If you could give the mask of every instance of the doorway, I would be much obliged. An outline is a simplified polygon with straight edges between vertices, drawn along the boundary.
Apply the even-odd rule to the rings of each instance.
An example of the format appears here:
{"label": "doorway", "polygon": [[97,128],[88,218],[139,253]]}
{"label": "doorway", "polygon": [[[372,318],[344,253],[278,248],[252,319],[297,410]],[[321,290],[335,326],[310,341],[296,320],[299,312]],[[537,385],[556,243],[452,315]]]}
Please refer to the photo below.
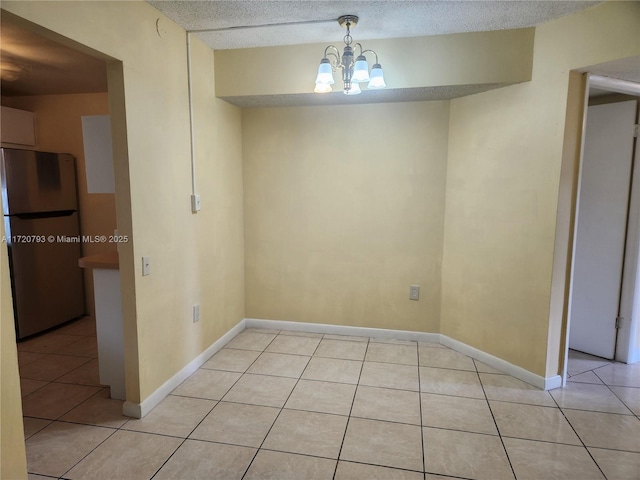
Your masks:
{"label": "doorway", "polygon": [[[80,235],[69,241],[82,244],[82,257],[119,250],[117,241],[116,202],[115,190],[98,192],[89,186],[86,136],[83,136],[83,118],[94,118],[110,114],[117,126],[113,131],[113,149],[119,160],[117,166],[111,158],[112,184],[117,183],[118,171],[128,170],[126,150],[126,136],[124,116],[124,80],[122,63],[9,13],[2,12],[2,105],[20,112],[30,112],[35,121],[35,132],[32,143],[22,145],[4,144],[3,146],[28,150],[71,153],[75,158],[78,206],[80,213]],[[99,387],[97,341],[95,318],[86,318],[63,326],[46,334],[25,341],[18,346],[21,373],[26,369],[31,376],[22,380],[23,410],[26,402],[31,402],[31,412],[38,412],[36,397],[51,398],[46,389],[61,391],[62,396],[73,390],[84,395]],[[91,270],[85,273],[86,313],[92,314],[94,294]],[[118,217],[125,217],[123,232],[131,231],[126,221],[130,218],[130,203],[128,195],[120,196],[121,211]],[[11,67],[12,75],[5,75],[7,64]],[[76,385],[77,388],[64,388],[59,385]]]}
{"label": "doorway", "polygon": [[636,280],[640,241],[638,230],[640,211],[640,169],[633,166],[640,158],[635,133],[635,126],[638,121],[639,84],[591,75],[587,79],[581,157],[580,161],[568,316],[567,349],[571,349],[608,359],[632,363],[637,350],[635,343],[638,309],[634,305],[636,298]]}
{"label": "doorway", "polygon": [[571,349],[609,359],[615,358],[617,330],[620,322],[620,307],[630,198],[633,168],[634,127],[637,115],[638,100],[616,101],[615,95],[602,95],[613,98],[610,103],[592,104],[595,98],[591,92],[591,100],[588,106],[579,189],[574,256],[573,290],[571,302],[571,330],[569,344]]}

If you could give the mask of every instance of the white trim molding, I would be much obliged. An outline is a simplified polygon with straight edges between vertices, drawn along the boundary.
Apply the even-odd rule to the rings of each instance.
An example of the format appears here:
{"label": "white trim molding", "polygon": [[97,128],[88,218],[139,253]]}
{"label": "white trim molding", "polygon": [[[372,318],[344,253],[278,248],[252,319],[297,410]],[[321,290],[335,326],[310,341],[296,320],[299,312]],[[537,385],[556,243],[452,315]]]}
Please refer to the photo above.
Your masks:
{"label": "white trim molding", "polygon": [[123,408],[124,415],[136,418],[142,418],[147,414],[165,398],[172,391],[191,375],[216,353],[238,334],[245,329],[245,320],[243,319],[228,331],[220,338],[157,389],[140,403],[136,403],[125,401]]}
{"label": "white trim molding", "polygon": [[141,419],[163,400],[171,392],[238,334],[247,328],[261,328],[309,333],[316,333],[368,337],[379,339],[390,339],[437,343],[444,345],[536,387],[546,390],[560,387],[562,383],[562,377],[558,375],[545,378],[520,367],[442,334],[422,332],[324,324],[305,323],[301,322],[245,318],[233,327],[219,339],[151,394],[141,403],[125,402],[123,406],[123,413],[128,416]]}
{"label": "white trim molding", "polygon": [[559,374],[551,377],[543,377],[518,366],[442,334],[399,330],[382,329],[363,327],[322,324],[316,324],[288,321],[270,320],[246,318],[246,328],[267,328],[312,333],[317,333],[358,336],[386,339],[392,339],[439,343],[482,362],[494,368],[541,389],[548,390],[560,387],[562,383],[562,378]]}
{"label": "white trim molding", "polygon": [[[626,80],[623,80],[589,73],[587,78],[589,86],[592,86],[612,92],[627,94],[631,95],[640,96],[640,84]],[[587,95],[588,93],[588,87],[587,89]]]}
{"label": "white trim molding", "polygon": [[518,366],[461,342],[451,338],[445,335],[441,335],[441,343],[446,346],[460,353],[464,354],[525,382],[544,390],[548,390],[560,387],[562,379],[560,375],[545,378]]}
{"label": "white trim molding", "polygon": [[246,328],[262,328],[282,330],[310,333],[315,333],[369,337],[383,339],[390,339],[427,342],[440,343],[440,334],[399,330],[382,329],[363,327],[308,323],[289,321],[272,320],[245,318]]}

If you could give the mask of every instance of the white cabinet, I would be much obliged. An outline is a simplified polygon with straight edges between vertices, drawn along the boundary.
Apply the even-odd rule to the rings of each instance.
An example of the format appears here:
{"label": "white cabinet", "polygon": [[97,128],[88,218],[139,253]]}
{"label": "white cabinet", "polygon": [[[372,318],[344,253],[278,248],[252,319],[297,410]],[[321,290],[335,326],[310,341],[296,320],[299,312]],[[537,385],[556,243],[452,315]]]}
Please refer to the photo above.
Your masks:
{"label": "white cabinet", "polygon": [[34,147],[36,145],[35,130],[35,121],[34,114],[31,112],[8,107],[2,105],[0,118],[1,122],[0,129],[0,141],[4,144],[10,144]]}

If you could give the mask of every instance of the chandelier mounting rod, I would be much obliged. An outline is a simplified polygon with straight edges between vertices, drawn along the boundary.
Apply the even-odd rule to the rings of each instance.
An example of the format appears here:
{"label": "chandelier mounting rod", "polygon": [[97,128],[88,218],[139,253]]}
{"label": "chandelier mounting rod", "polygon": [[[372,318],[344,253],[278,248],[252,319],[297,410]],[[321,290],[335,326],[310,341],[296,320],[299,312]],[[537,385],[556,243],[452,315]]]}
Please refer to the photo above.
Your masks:
{"label": "chandelier mounting rod", "polygon": [[[364,49],[360,43],[354,43],[350,33],[352,28],[356,26],[359,20],[357,15],[343,15],[337,19],[340,26],[346,29],[346,34],[343,39],[344,45],[342,55],[335,45],[330,45],[325,48],[323,57],[318,68],[318,73],[316,77],[314,92],[319,93],[327,93],[332,91],[331,85],[335,83],[332,73],[341,69],[343,88],[343,94],[354,95],[361,93],[360,83],[368,82],[367,89],[378,89],[386,87],[381,66],[376,52],[370,49]],[[369,72],[369,66],[367,61],[366,54],[374,54],[375,62]],[[359,49],[359,55],[356,54]]]}
{"label": "chandelier mounting rod", "polygon": [[359,17],[354,15],[345,15],[338,18],[338,24],[344,28],[351,28],[356,26],[359,20]]}

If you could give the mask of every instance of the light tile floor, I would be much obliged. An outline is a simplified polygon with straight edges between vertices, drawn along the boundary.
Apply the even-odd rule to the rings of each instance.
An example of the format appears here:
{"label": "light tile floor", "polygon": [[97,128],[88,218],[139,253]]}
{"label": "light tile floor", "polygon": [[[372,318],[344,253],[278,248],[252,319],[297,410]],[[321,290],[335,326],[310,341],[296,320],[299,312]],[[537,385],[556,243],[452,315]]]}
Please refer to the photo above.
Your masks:
{"label": "light tile floor", "polygon": [[108,388],[100,386],[97,373],[95,326],[90,317],[18,345],[23,399],[25,434],[30,478],[97,479],[295,479],[381,479],[512,479],[639,480],[640,472],[640,365],[624,365],[571,351],[567,388],[544,392],[442,345],[254,329],[240,333],[143,419],[130,419],[122,415],[122,402],[109,398]]}

